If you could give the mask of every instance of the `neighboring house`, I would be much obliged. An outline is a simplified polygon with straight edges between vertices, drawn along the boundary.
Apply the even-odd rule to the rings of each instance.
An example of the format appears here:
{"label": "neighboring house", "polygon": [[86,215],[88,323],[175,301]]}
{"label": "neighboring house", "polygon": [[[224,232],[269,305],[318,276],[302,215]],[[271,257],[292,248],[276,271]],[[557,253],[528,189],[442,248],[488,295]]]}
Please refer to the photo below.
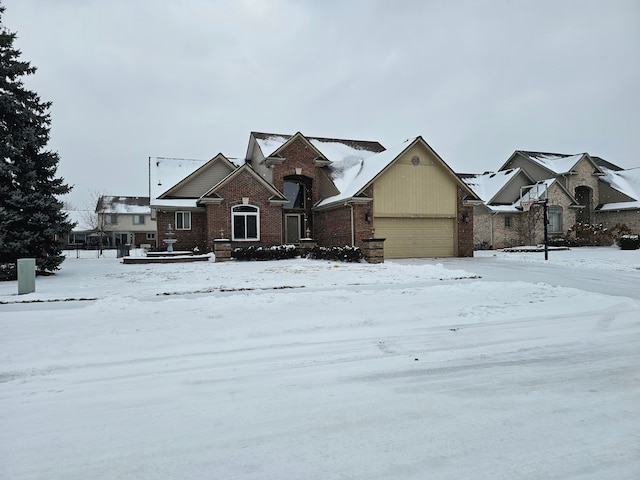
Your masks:
{"label": "neighboring house", "polygon": [[64,249],[79,249],[87,248],[93,238],[92,236],[95,232],[94,228],[90,221],[92,212],[85,210],[64,210],[69,220],[74,226],[72,230],[65,239],[59,239]]}
{"label": "neighboring house", "polygon": [[465,183],[476,192],[484,204],[475,206],[474,225],[474,242],[477,248],[487,247],[500,248],[517,245],[541,243],[543,239],[544,224],[542,220],[542,208],[535,206],[527,211],[522,209],[521,200],[529,198],[533,191],[542,192],[541,197],[547,199],[549,219],[548,232],[552,238],[566,235],[567,230],[577,223],[601,223],[610,228],[619,223],[624,223],[634,231],[640,231],[640,209],[638,203],[640,188],[640,177],[637,170],[624,170],[598,157],[592,157],[587,153],[573,155],[565,154],[524,151],[515,151],[497,172],[489,172],[479,175],[460,175]]}
{"label": "neighboring house", "polygon": [[109,196],[103,195],[98,200],[92,221],[94,234],[98,239],[101,234],[103,238],[102,246],[106,248],[115,247],[119,245],[129,245],[137,247],[146,246],[154,249],[157,245],[156,222],[151,217],[151,211],[149,203],[149,197],[125,196]]}
{"label": "neighboring house", "polygon": [[385,254],[387,258],[473,256],[473,202],[480,200],[420,136],[387,151],[378,142],[308,137],[301,134],[286,135],[251,132],[245,160],[239,163],[220,154],[207,161],[159,158],[149,158],[150,192],[152,214],[157,220],[159,240],[171,225],[178,243],[173,248],[210,250],[214,239],[229,238],[233,246],[290,244],[312,237],[322,246],[362,245],[364,240],[372,237],[385,238]]}

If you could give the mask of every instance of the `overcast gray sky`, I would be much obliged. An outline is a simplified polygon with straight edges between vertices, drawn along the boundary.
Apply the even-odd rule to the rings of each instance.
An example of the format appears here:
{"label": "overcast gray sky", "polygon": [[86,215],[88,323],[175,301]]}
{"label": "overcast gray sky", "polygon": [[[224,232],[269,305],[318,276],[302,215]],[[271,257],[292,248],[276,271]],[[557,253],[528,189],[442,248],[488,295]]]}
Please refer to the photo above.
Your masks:
{"label": "overcast gray sky", "polygon": [[220,152],[230,157],[245,157],[250,130],[379,141],[387,148],[420,134],[456,172],[479,172],[498,169],[515,149],[598,155],[625,168],[640,167],[640,2],[636,0],[490,0],[484,1],[312,0],[0,0],[6,8],[2,23],[18,35],[17,46],[38,71],[25,82],[45,100],[53,102],[51,148],[61,155],[59,174],[76,187],[67,199],[77,208],[88,208],[92,193],[101,192],[116,195],[147,195],[148,156],[208,159]]}

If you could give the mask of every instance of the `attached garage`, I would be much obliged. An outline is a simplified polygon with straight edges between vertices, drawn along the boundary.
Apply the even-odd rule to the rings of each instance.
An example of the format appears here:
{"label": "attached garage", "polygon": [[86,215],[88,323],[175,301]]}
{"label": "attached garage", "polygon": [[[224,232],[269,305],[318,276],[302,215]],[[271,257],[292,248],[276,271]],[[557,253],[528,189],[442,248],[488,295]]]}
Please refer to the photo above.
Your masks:
{"label": "attached garage", "polygon": [[451,257],[456,256],[455,218],[412,218],[390,217],[388,218],[375,218],[375,236],[379,238],[387,238],[384,244],[385,258],[398,258]]}

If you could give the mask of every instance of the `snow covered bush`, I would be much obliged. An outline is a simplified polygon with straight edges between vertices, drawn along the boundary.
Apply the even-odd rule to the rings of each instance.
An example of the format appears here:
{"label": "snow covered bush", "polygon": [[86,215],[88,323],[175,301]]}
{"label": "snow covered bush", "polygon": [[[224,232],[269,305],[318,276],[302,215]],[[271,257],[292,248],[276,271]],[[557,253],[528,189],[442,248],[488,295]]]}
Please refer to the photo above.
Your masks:
{"label": "snow covered bush", "polygon": [[617,245],[623,250],[635,250],[640,249],[640,235],[622,235],[617,241]]}
{"label": "snow covered bush", "polygon": [[315,259],[350,262],[359,262],[363,257],[360,248],[354,246],[334,247],[320,247],[316,246],[310,252],[308,258]]}
{"label": "snow covered bush", "polygon": [[299,254],[299,253],[295,245],[279,245],[267,247],[257,246],[242,247],[232,249],[231,257],[237,260],[275,260],[296,258]]}

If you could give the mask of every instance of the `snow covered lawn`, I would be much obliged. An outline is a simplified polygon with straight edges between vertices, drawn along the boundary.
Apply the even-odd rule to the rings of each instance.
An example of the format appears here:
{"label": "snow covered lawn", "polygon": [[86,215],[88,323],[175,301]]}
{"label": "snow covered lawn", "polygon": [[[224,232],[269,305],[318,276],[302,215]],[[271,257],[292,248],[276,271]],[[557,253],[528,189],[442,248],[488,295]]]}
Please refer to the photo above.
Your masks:
{"label": "snow covered lawn", "polygon": [[540,253],[478,252],[474,259],[404,260],[377,265],[301,260],[253,262],[123,265],[117,258],[95,258],[96,252],[71,253],[56,276],[36,279],[36,293],[17,296],[17,282],[0,282],[0,479],[492,479],[639,479],[640,469],[640,252],[604,247],[552,252],[547,263]]}

